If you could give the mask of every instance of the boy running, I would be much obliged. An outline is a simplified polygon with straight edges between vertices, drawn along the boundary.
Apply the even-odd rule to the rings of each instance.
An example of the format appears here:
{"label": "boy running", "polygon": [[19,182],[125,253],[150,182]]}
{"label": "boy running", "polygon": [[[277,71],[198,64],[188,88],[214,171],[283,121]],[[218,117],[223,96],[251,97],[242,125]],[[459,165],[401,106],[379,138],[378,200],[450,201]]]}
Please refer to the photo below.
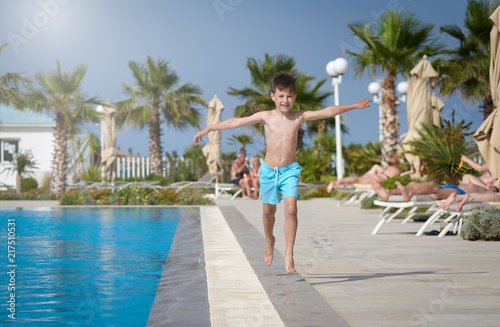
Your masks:
{"label": "boy running", "polygon": [[202,141],[202,137],[210,132],[215,131],[231,129],[263,123],[265,129],[266,145],[266,155],[259,172],[259,177],[263,206],[263,219],[266,242],[266,247],[264,259],[266,265],[271,265],[273,260],[275,239],[273,232],[275,221],[276,206],[281,200],[279,192],[281,191],[285,204],[285,232],[286,246],[285,255],[286,271],[293,274],[296,270],[293,259],[293,251],[298,223],[297,216],[297,205],[299,182],[299,177],[302,169],[296,161],[296,150],[298,131],[304,121],[330,118],[354,109],[361,109],[369,107],[370,100],[364,99],[352,105],[332,106],[316,111],[292,111],[291,109],[296,99],[297,83],[296,79],[290,73],[280,72],[273,78],[271,97],[276,105],[276,109],[268,111],[261,111],[247,117],[229,119],[217,124],[208,127],[197,133],[193,143],[198,144]]}

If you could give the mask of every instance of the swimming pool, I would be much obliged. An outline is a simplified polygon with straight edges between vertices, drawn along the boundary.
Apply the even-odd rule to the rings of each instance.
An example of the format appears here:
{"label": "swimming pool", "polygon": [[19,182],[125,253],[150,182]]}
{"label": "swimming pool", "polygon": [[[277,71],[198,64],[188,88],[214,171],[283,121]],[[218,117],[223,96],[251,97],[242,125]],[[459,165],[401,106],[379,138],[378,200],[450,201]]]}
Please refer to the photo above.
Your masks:
{"label": "swimming pool", "polygon": [[[10,270],[7,253],[8,222],[15,219],[15,297],[16,301],[15,316],[17,323],[26,326],[36,325],[57,326],[145,326],[171,245],[183,210],[175,208],[54,208],[50,209],[0,209],[1,229],[0,242],[3,246],[2,261],[6,272]],[[2,300],[0,321],[10,321],[7,302],[11,292],[7,291],[10,275],[4,272],[0,274]]]}

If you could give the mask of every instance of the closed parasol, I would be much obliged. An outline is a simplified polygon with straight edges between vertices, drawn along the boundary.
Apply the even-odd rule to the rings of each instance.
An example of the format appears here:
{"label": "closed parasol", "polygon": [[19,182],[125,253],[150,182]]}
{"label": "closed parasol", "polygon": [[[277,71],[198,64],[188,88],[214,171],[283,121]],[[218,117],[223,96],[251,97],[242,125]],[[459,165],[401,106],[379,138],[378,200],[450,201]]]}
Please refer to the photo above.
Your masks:
{"label": "closed parasol", "polygon": [[491,47],[490,70],[490,84],[494,110],[486,119],[476,132],[474,138],[483,157],[492,175],[496,178],[500,178],[500,116],[498,113],[498,107],[500,99],[500,12],[500,7],[498,7],[490,17],[490,21],[494,24],[490,34]]}
{"label": "closed parasol", "polygon": [[[204,146],[202,150],[206,160],[209,170],[209,172],[215,175],[222,169],[222,163],[221,140],[221,131],[215,131],[208,134],[209,142]],[[209,103],[208,108],[207,123],[207,127],[218,123],[221,121],[221,114],[224,108],[224,107],[220,99],[215,94],[214,97]]]}
{"label": "closed parasol", "polygon": [[115,162],[117,156],[116,143],[116,136],[115,119],[116,109],[110,105],[107,101],[105,106],[103,106],[102,113],[102,124],[103,134],[104,148],[102,154],[101,164],[103,164],[106,170]]}
{"label": "closed parasol", "polygon": [[[407,116],[409,129],[407,133],[401,136],[403,143],[403,148],[406,152],[411,150],[409,142],[419,137],[418,131],[423,123],[433,122],[432,89],[437,78],[438,74],[427,59],[425,54],[423,58],[410,72],[411,78],[409,82],[407,96]],[[420,171],[420,158],[414,154],[405,153],[406,158],[416,172]]]}

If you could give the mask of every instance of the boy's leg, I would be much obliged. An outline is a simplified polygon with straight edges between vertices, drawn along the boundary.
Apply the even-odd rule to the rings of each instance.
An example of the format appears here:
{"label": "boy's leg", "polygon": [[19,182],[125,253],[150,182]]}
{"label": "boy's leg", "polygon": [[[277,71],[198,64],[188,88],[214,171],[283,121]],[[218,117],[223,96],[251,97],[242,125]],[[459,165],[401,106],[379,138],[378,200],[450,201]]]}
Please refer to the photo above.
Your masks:
{"label": "boy's leg", "polygon": [[263,222],[266,241],[266,248],[264,260],[266,265],[271,265],[273,260],[274,250],[275,238],[273,234],[273,230],[275,222],[276,205],[264,203],[263,206]]}
{"label": "boy's leg", "polygon": [[293,256],[293,252],[297,229],[298,225],[297,212],[297,198],[293,196],[289,196],[285,198],[285,222],[284,227],[286,243],[285,256],[286,270],[290,273],[295,273],[296,271],[294,264]]}

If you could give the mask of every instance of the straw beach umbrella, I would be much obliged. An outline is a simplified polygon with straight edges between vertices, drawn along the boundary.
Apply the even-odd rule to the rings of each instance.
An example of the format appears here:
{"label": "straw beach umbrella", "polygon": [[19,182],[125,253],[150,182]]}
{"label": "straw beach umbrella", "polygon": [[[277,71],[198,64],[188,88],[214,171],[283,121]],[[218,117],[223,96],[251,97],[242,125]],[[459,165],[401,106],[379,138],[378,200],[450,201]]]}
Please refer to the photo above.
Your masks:
{"label": "straw beach umbrella", "polygon": [[[403,149],[410,152],[409,142],[419,137],[417,130],[421,128],[422,123],[433,122],[432,94],[431,90],[438,76],[438,74],[427,59],[425,54],[422,59],[410,72],[411,77],[409,82],[407,96],[407,116],[409,129],[407,133],[401,136],[403,143]],[[409,163],[412,165],[416,172],[420,171],[420,158],[415,155],[406,153],[405,156]]]}
{"label": "straw beach umbrella", "polygon": [[498,7],[490,17],[490,21],[494,24],[490,34],[491,48],[490,71],[490,84],[494,110],[486,119],[476,132],[474,138],[485,161],[492,175],[496,178],[500,177],[500,115],[498,112],[498,108],[500,100],[500,7]]}
{"label": "straw beach umbrella", "polygon": [[[205,157],[209,170],[209,172],[217,176],[218,171],[222,170],[222,163],[221,140],[221,132],[219,131],[209,132],[208,137],[210,142],[205,145],[202,150]],[[221,114],[224,108],[224,107],[220,99],[215,94],[214,97],[209,103],[208,108],[207,123],[207,127],[218,123],[221,121]]]}
{"label": "straw beach umbrella", "polygon": [[115,117],[117,109],[108,104],[110,103],[106,101],[106,105],[102,109],[102,123],[104,147],[103,149],[101,163],[105,167],[106,171],[113,165],[117,157],[116,139]]}

